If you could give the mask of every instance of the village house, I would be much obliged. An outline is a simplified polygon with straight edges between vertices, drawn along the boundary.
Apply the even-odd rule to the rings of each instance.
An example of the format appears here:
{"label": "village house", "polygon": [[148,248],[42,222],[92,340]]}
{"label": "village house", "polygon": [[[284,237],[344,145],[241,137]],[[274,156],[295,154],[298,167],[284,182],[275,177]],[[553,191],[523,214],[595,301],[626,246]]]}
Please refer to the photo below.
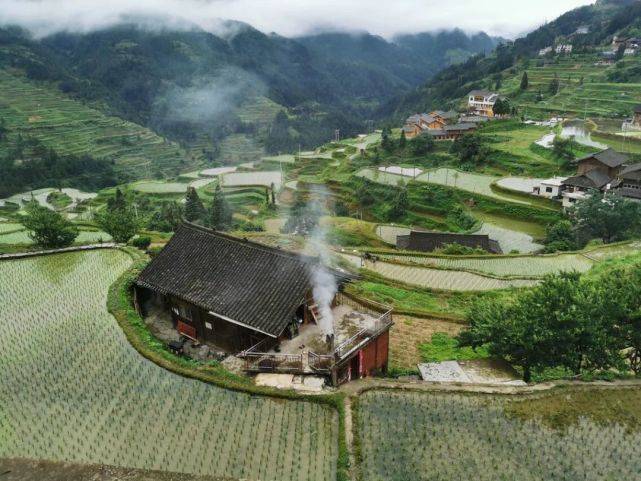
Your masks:
{"label": "village house", "polygon": [[625,197],[636,200],[641,200],[641,163],[637,163],[624,168],[619,174],[617,179],[612,185],[612,189],[619,194]]}
{"label": "village house", "polygon": [[459,116],[458,112],[452,111],[447,111],[437,110],[429,113],[429,115],[433,117],[439,123],[441,127],[449,124],[456,123]]}
{"label": "village house", "polygon": [[489,238],[487,235],[475,234],[465,234],[425,231],[413,231],[406,235],[398,235],[396,239],[396,247],[400,249],[425,252],[431,252],[446,247],[447,245],[456,244],[465,247],[482,249],[488,252],[496,254],[503,254],[498,242]]}
{"label": "village house", "polygon": [[[251,373],[280,372],[326,376],[333,385],[387,370],[389,331],[392,324],[391,308],[372,304],[363,305],[342,291],[342,286],[353,278],[345,273],[326,269],[323,276],[313,275],[322,266],[317,258],[303,256],[185,223],[177,231],[161,252],[152,260],[135,281],[134,299],[136,308],[148,323],[169,323],[184,342],[206,345],[213,351],[231,354],[243,360],[244,370]],[[329,285],[318,286],[319,279],[336,283],[336,293],[327,297],[327,292],[334,292]],[[315,299],[315,289],[325,294],[323,299]]]}
{"label": "village house", "polygon": [[577,175],[568,178],[562,182],[563,207],[570,207],[579,200],[585,198],[591,190],[596,190],[600,191],[609,190],[614,182],[625,167],[628,160],[628,156],[609,148],[602,151],[577,159],[572,162],[577,164]]}
{"label": "village house", "polygon": [[468,112],[479,116],[490,117],[494,116],[493,108],[499,97],[499,94],[485,90],[472,90],[468,95]]}
{"label": "village house", "polygon": [[553,50],[554,49],[550,46],[547,47],[539,50],[538,55],[539,56],[544,56],[552,52]]}
{"label": "village house", "polygon": [[571,54],[573,50],[573,45],[571,44],[560,44],[555,47],[555,52],[558,54]]}
{"label": "village house", "polygon": [[552,177],[552,178],[541,180],[539,184],[533,188],[533,194],[539,196],[551,199],[560,199],[562,195],[563,183],[568,177]]}

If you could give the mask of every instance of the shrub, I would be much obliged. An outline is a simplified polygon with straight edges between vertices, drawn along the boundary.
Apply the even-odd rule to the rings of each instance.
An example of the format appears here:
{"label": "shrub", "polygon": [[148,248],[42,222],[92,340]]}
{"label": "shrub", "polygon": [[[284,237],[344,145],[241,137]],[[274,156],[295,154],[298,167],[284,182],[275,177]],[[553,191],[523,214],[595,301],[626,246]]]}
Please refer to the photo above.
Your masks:
{"label": "shrub", "polygon": [[130,241],[131,245],[141,250],[145,251],[150,246],[151,242],[151,238],[148,236],[139,236],[134,238]]}

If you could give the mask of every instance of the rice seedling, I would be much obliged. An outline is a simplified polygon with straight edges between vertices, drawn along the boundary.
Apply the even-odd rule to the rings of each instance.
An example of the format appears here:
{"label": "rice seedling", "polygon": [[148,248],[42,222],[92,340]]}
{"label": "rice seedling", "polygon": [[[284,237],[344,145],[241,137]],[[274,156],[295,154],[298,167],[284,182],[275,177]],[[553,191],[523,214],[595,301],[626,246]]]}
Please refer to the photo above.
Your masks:
{"label": "rice seedling", "polygon": [[108,287],[132,262],[122,251],[104,250],[0,262],[0,328],[2,332],[0,339],[0,457],[18,457],[116,466],[252,479],[333,481],[336,476],[338,426],[336,412],[317,403],[277,400],[229,391],[172,374],[141,357],[130,345],[105,306]]}
{"label": "rice seedling", "polygon": [[[595,481],[641,479],[641,431],[638,425],[624,422],[627,415],[638,416],[641,389],[633,389],[623,396],[613,389],[609,401],[591,410],[589,403],[583,403],[584,409],[564,425],[550,422],[559,409],[564,413],[576,402],[568,392],[538,396],[538,400],[481,395],[378,391],[369,391],[359,398],[358,420],[361,449],[361,473],[364,481],[413,480],[544,481]],[[537,416],[524,417],[513,407],[524,402],[551,403],[552,409],[536,408]],[[585,391],[588,399],[599,399],[606,391]],[[610,405],[610,417],[600,413]]]}

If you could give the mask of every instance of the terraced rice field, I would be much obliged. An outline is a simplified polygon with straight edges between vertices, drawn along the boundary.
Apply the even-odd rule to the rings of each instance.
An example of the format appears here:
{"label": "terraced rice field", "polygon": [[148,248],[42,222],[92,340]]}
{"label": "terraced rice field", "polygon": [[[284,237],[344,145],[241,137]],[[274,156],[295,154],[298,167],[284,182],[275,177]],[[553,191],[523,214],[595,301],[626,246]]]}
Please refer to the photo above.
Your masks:
{"label": "terraced rice field", "polygon": [[[501,227],[493,223],[483,222],[482,227],[475,233],[482,234],[488,234],[490,238],[498,241],[504,253],[509,253],[516,250],[520,253],[528,253],[540,250],[543,246],[535,242],[532,236],[524,232]],[[398,235],[406,235],[412,232],[410,228],[401,226],[379,225],[376,229],[377,235],[385,242],[392,245],[396,245],[396,239]]]}
{"label": "terraced rice field", "polygon": [[[27,230],[21,230],[2,234],[0,231],[0,245],[30,245],[34,243],[29,236]],[[75,239],[74,244],[89,244],[103,242],[110,242],[112,239],[110,235],[102,231],[80,231],[79,236]]]}
{"label": "terraced rice field", "polygon": [[475,233],[480,234],[487,234],[490,238],[498,241],[503,252],[510,253],[515,251],[519,253],[529,253],[537,251],[543,248],[543,245],[536,242],[532,236],[524,232],[507,228],[488,222],[483,222],[480,229]]}
{"label": "terraced rice field", "polygon": [[96,464],[228,477],[240,479],[333,481],[336,477],[338,422],[335,411],[316,403],[278,400],[233,392],[172,374],[141,357],[130,345],[106,307],[107,288],[132,262],[122,251],[102,250],[0,262],[0,306],[0,353],[0,456]]}
{"label": "terraced rice field", "polygon": [[[478,194],[497,199],[502,201],[527,205],[531,205],[530,202],[497,192],[492,191],[491,185],[501,178],[485,175],[459,171],[454,169],[442,168],[434,170],[429,170],[417,176],[414,180],[420,182],[436,184],[450,187]],[[387,185],[396,186],[401,182],[406,182],[411,179],[405,176],[383,171],[365,168],[356,173],[355,175],[365,178],[371,181]]]}
{"label": "terraced rice field", "polygon": [[587,272],[595,263],[583,254],[567,254],[544,256],[529,256],[517,257],[489,256],[480,258],[470,257],[445,257],[409,256],[390,254],[377,254],[378,257],[384,260],[388,259],[393,261],[430,267],[438,267],[455,270],[467,270],[495,276],[542,277],[546,275],[563,271]]}
{"label": "terraced rice field", "polygon": [[450,291],[481,291],[512,288],[529,287],[535,285],[538,281],[527,279],[499,279],[469,272],[432,268],[421,266],[402,265],[379,260],[375,262],[363,260],[357,255],[341,253],[338,255],[356,268],[362,267],[391,280],[430,289]]}
{"label": "terraced rice field", "polygon": [[[533,66],[527,69],[530,86],[527,92],[519,95],[516,101],[529,115],[536,114],[546,116],[553,112],[581,115],[610,117],[622,114],[629,115],[636,104],[641,101],[641,84],[629,83],[612,83],[607,80],[607,72],[616,66],[607,67],[594,65],[599,58],[595,55],[574,55],[558,59],[558,63],[550,63],[544,66]],[[512,92],[517,89],[521,78],[520,74],[506,80],[503,84],[502,93]],[[560,92],[551,98],[547,94],[547,88],[556,74],[560,82]],[[639,58],[626,57],[626,64],[639,64]],[[536,102],[536,95],[539,89],[544,93],[544,101]]]}
{"label": "terraced rice field", "polygon": [[237,172],[225,174],[222,177],[222,185],[225,187],[236,187],[258,185],[270,187],[272,182],[278,190],[282,182],[282,176],[280,171],[260,171],[258,172]]}
{"label": "terraced rice field", "polygon": [[363,481],[411,480],[422,481],[476,480],[481,481],[513,480],[524,481],[601,481],[638,479],[641,472],[641,430],[638,425],[641,390],[637,389],[565,390],[559,392],[526,397],[436,393],[369,391],[360,396],[357,419],[362,452],[360,468]]}
{"label": "terraced rice field", "polygon": [[400,265],[381,261],[374,262],[366,261],[364,267],[390,279],[431,289],[459,291],[480,291],[511,288],[516,287],[527,287],[535,285],[536,281],[521,279],[512,279],[508,280],[491,278],[464,271],[456,271],[413,266]]}
{"label": "terraced rice field", "polygon": [[65,96],[54,87],[34,83],[22,77],[16,76],[4,70],[0,70],[0,90],[4,99],[11,99],[10,102],[0,100],[0,115],[5,121],[12,136],[17,134],[34,137],[61,154],[88,154],[98,158],[114,159],[119,168],[138,178],[152,177],[156,171],[173,171],[185,158],[185,154],[175,143],[169,142],[148,129],[116,117],[111,117]]}
{"label": "terraced rice field", "polygon": [[500,179],[496,184],[504,188],[530,194],[533,192],[534,187],[539,186],[542,179],[535,178],[515,177],[508,177]]}
{"label": "terraced rice field", "polygon": [[376,227],[376,234],[385,242],[392,245],[396,245],[397,236],[402,235],[408,235],[411,231],[411,229],[407,227],[387,225],[380,225]]}
{"label": "terraced rice field", "polygon": [[1,223],[0,224],[0,235],[15,231],[24,229],[24,226],[22,224],[9,222],[5,223],[3,222]]}
{"label": "terraced rice field", "polygon": [[246,162],[259,161],[265,154],[264,150],[257,141],[245,134],[233,134],[224,138],[220,147],[220,159],[227,164],[238,164]]}

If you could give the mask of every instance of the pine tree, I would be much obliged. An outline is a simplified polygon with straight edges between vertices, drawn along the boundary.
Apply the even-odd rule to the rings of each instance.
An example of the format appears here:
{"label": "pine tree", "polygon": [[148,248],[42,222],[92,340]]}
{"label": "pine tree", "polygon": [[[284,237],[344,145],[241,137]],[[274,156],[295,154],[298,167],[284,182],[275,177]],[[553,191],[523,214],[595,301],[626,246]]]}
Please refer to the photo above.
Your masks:
{"label": "pine tree", "polygon": [[405,149],[407,142],[406,136],[404,131],[402,131],[401,134],[399,141],[399,145],[400,149]]}
{"label": "pine tree", "polygon": [[107,209],[111,211],[122,210],[127,206],[127,202],[124,195],[120,189],[121,188],[117,188],[114,197],[108,199],[107,204]]}
{"label": "pine tree", "polygon": [[220,184],[217,184],[214,192],[210,220],[210,226],[214,229],[220,231],[228,230],[232,224],[232,210],[225,197]]}
{"label": "pine tree", "polygon": [[529,80],[526,70],[523,74],[520,85],[520,90],[527,90],[529,85]]}
{"label": "pine tree", "polygon": [[186,194],[185,209],[185,219],[190,222],[195,222],[202,221],[206,212],[202,202],[198,195],[197,190],[193,187],[189,187]]}
{"label": "pine tree", "polygon": [[550,83],[549,90],[549,91],[551,95],[555,95],[558,93],[560,86],[559,80],[557,75],[555,73],[555,76]]}

